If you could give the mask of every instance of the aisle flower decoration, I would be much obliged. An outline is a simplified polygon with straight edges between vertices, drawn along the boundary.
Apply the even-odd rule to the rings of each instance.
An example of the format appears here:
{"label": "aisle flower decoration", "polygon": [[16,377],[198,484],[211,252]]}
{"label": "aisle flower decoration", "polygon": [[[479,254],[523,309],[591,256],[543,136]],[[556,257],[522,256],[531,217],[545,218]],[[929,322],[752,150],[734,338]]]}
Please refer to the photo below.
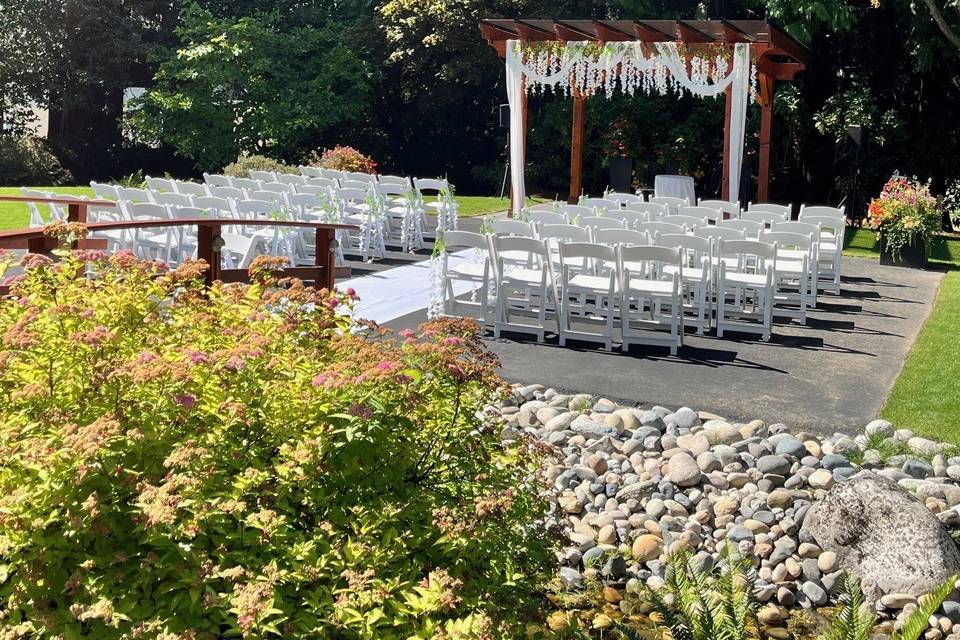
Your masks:
{"label": "aisle flower decoration", "polygon": [[879,196],[871,201],[868,208],[867,220],[868,226],[878,232],[878,237],[882,236],[886,249],[895,260],[900,260],[904,248],[914,245],[925,246],[941,225],[941,215],[936,198],[930,194],[929,182],[921,184],[917,179],[894,175],[884,186]]}

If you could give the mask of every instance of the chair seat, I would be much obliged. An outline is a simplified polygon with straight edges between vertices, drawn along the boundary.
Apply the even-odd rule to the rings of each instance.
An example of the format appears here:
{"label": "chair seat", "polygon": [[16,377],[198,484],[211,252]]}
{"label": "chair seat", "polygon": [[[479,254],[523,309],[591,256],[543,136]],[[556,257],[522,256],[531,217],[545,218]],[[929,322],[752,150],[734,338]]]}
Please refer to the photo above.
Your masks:
{"label": "chair seat", "polygon": [[825,253],[829,253],[831,254],[837,252],[837,244],[834,242],[824,242],[820,241],[819,248],[821,254]]}
{"label": "chair seat", "polygon": [[[689,282],[699,282],[703,280],[705,275],[707,272],[703,269],[699,268],[685,267],[683,269],[682,276],[683,280]],[[676,267],[671,265],[666,265],[662,268],[664,273],[672,275],[680,270]]]}
{"label": "chair seat", "polygon": [[484,275],[484,265],[475,263],[462,263],[448,269],[448,273],[463,276],[477,278],[482,278]]}
{"label": "chair seat", "polygon": [[568,280],[568,287],[573,288],[602,292],[608,292],[610,288],[610,278],[608,277],[583,274],[578,274]]}
{"label": "chair seat", "polygon": [[725,281],[727,285],[735,285],[752,287],[757,288],[762,288],[767,286],[767,276],[764,274],[757,274],[737,272],[727,272],[724,277]]}
{"label": "chair seat", "polygon": [[776,272],[779,274],[784,274],[801,275],[804,273],[803,262],[795,260],[778,260],[776,266]]}
{"label": "chair seat", "polygon": [[786,249],[782,249],[777,251],[778,262],[782,259],[790,261],[800,261],[805,257],[809,257],[810,253],[806,250]]}
{"label": "chair seat", "polygon": [[518,283],[529,284],[539,286],[543,279],[543,272],[539,269],[527,269],[519,268],[505,272],[502,279],[506,283]]}
{"label": "chair seat", "polygon": [[660,295],[673,295],[673,282],[669,280],[635,279],[631,279],[627,288],[627,292],[631,294]]}

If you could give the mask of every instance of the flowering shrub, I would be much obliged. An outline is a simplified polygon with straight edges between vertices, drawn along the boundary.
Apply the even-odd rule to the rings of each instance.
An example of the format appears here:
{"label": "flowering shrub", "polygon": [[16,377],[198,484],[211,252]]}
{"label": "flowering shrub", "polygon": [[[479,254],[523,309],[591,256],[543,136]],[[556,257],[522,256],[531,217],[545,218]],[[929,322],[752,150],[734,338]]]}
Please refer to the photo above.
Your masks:
{"label": "flowering shrub", "polygon": [[930,194],[929,183],[923,184],[916,180],[893,175],[885,184],[879,197],[872,200],[868,206],[867,224],[884,236],[885,246],[894,259],[899,259],[904,248],[915,243],[926,244],[941,225],[941,214],[936,199]]}
{"label": "flowering shrub", "polygon": [[319,157],[315,151],[311,160],[311,165],[329,169],[368,173],[375,173],[377,164],[373,159],[352,147],[339,145],[331,149],[325,149]]}
{"label": "flowering shrub", "polygon": [[[361,333],[341,311],[350,306],[352,292],[333,293],[275,280],[276,264],[267,258],[252,267],[255,284],[202,286],[203,262],[187,262],[175,270],[122,253],[64,252],[59,262],[31,254],[24,259],[25,274],[12,279],[10,296],[0,302],[0,583],[0,635],[4,638],[188,639],[249,638],[485,638],[513,636],[550,556],[544,532],[529,525],[544,513],[536,473],[540,458],[532,444],[504,447],[493,427],[476,417],[500,382],[471,322],[445,319],[396,336],[373,327]],[[99,272],[96,279],[79,277],[87,266]]]}
{"label": "flowering shrub", "polygon": [[227,176],[233,177],[248,178],[250,171],[269,171],[281,173],[291,173],[298,174],[299,172],[296,167],[290,166],[268,157],[260,155],[251,155],[244,153],[232,163],[224,167],[222,173]]}

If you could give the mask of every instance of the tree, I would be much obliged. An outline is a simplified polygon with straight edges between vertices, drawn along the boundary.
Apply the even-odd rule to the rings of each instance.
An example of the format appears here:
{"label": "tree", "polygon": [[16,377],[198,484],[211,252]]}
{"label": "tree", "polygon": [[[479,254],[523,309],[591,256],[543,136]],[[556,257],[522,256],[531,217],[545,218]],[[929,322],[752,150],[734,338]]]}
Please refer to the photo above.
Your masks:
{"label": "tree", "polygon": [[353,50],[345,39],[350,31],[340,24],[286,26],[279,12],[259,12],[235,19],[230,17],[217,18],[208,10],[193,8],[184,15],[183,25],[177,29],[178,46],[175,54],[160,64],[153,87],[144,97],[131,123],[141,137],[172,145],[183,156],[194,161],[199,169],[218,169],[235,159],[241,152],[262,153],[287,161],[303,160],[315,142],[329,132],[351,127],[360,127],[370,118],[370,102],[376,69]]}

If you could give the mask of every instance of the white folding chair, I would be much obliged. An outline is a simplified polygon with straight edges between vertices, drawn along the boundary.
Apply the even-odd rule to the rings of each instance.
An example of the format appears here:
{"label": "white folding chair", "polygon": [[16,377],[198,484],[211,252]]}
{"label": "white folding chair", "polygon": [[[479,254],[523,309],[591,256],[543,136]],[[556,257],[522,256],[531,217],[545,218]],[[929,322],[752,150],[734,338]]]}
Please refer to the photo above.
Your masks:
{"label": "white folding chair", "polygon": [[284,197],[285,193],[276,191],[266,190],[255,190],[257,191],[248,192],[249,199],[257,200],[261,200],[278,204],[283,204],[285,201]]}
{"label": "white folding chair", "polygon": [[377,175],[377,182],[382,185],[395,185],[403,187],[407,190],[412,189],[412,180],[408,177],[392,175]]}
{"label": "white folding chair", "polygon": [[262,182],[259,191],[270,191],[283,194],[290,193],[294,193],[296,190],[294,185],[282,182],[277,181],[273,182]]}
{"label": "white folding chair", "polygon": [[562,213],[550,211],[539,211],[535,210],[530,212],[529,218],[531,222],[538,229],[545,225],[564,225],[568,224],[568,219],[566,215]]}
{"label": "white folding chair", "polygon": [[[27,202],[30,218],[29,227],[41,227],[55,220],[61,219],[61,214],[59,210],[52,205],[43,206],[43,203]],[[25,187],[21,187],[21,195],[33,198],[44,198],[49,197],[53,194],[37,190],[32,190]],[[48,212],[45,216],[41,210],[41,206]]]}
{"label": "white folding chair", "polygon": [[596,229],[593,233],[593,242],[609,246],[615,246],[623,244],[630,245],[639,245],[643,246],[651,244],[650,235],[646,232],[629,229],[612,228],[610,229]]}
{"label": "white folding chair", "polygon": [[277,174],[277,182],[294,187],[294,191],[300,185],[306,184],[306,178],[300,175],[292,174]]}
{"label": "white folding chair", "polygon": [[[447,179],[428,179],[414,178],[414,188],[420,201],[420,207],[423,212],[421,222],[422,229],[428,229],[426,213],[431,211],[437,218],[437,234],[440,230],[457,229],[458,223],[457,215],[458,205],[452,196],[451,188]],[[433,195],[433,200],[427,201],[426,196]]]}
{"label": "white folding chair", "polygon": [[640,224],[647,222],[649,218],[647,214],[625,209],[614,211],[607,211],[604,217],[616,219],[623,221],[625,228],[634,229]]}
{"label": "white folding chair", "polygon": [[743,219],[718,220],[717,226],[721,228],[731,228],[740,230],[744,232],[746,238],[751,239],[758,239],[759,235],[765,228],[764,223],[751,220]]}
{"label": "white folding chair", "polygon": [[245,195],[243,190],[238,188],[226,186],[210,186],[209,189],[210,196],[221,198],[239,200],[244,199]]}
{"label": "white folding chair", "polygon": [[656,222],[649,222],[638,225],[637,230],[646,233],[651,239],[655,238],[656,234],[664,233],[675,234],[681,234],[685,233],[685,227],[681,224],[673,224],[670,220],[671,216],[666,216],[662,221]]}
{"label": "white folding chair", "polygon": [[604,199],[618,203],[622,207],[631,204],[643,203],[644,201],[643,196],[629,193],[613,192],[609,192],[604,197]]}
{"label": "white folding chair", "polygon": [[[313,194],[322,196],[330,192],[331,188],[335,191],[339,189],[339,185],[327,186],[322,186],[309,184],[307,185],[303,185],[298,188],[298,193]],[[328,180],[326,179],[310,178],[313,180]]]}
{"label": "white folding chair", "polygon": [[330,178],[318,177],[308,177],[303,185],[297,187],[298,191],[302,192],[305,186],[310,186],[326,188],[339,188],[340,186],[338,180]]}
{"label": "white folding chair", "polygon": [[712,242],[707,238],[703,238],[688,234],[658,234],[655,240],[655,245],[680,249],[683,266],[681,271],[670,265],[664,266],[664,272],[671,275],[675,270],[680,274],[684,311],[689,313],[685,323],[695,326],[698,334],[703,335],[709,327],[712,314],[711,306],[713,278],[712,259]]}
{"label": "white folding chair", "polygon": [[381,214],[377,207],[376,198],[371,195],[368,189],[360,189],[344,188],[337,191],[338,207],[342,213],[341,222],[359,227],[355,235],[348,235],[348,240],[351,245],[350,249],[361,255],[362,260],[369,261],[376,257],[381,258],[386,257],[386,233]]}
{"label": "white folding chair", "polygon": [[341,170],[321,168],[318,169],[319,172],[318,177],[323,177],[332,179],[337,180],[346,179],[346,172]]}
{"label": "white folding chair", "polygon": [[157,178],[146,176],[145,181],[147,188],[155,192],[167,192],[176,193],[176,186],[174,180],[163,178]]}
{"label": "white folding chair", "polygon": [[[457,309],[461,307],[476,308],[479,312],[479,323],[486,326],[490,295],[490,284],[493,277],[493,269],[490,258],[488,239],[481,234],[463,231],[448,230],[444,234],[442,261],[442,285],[441,314],[447,316],[459,315]],[[477,260],[459,260],[451,266],[450,257],[453,252],[465,249],[474,249]],[[458,281],[471,284],[471,300],[457,299],[454,286]],[[479,285],[479,294],[476,286]]]}
{"label": "white folding chair", "polygon": [[[671,355],[675,355],[683,342],[684,320],[682,294],[683,260],[680,249],[660,246],[628,246],[622,245],[617,248],[619,286],[621,291],[620,310],[622,338],[622,349],[626,352],[632,344],[658,345],[669,347]],[[669,328],[668,334],[664,330],[665,326]],[[669,273],[666,267],[673,267]]]}
{"label": "white folding chair", "polygon": [[494,235],[503,236],[503,235],[536,238],[536,230],[532,223],[511,219],[494,219],[491,223],[491,227]]}
{"label": "white folding chair", "polygon": [[760,203],[752,203],[748,203],[747,211],[754,212],[774,213],[780,216],[780,221],[789,221],[792,213],[792,204]]}
{"label": "white folding chair", "polygon": [[719,221],[724,219],[724,213],[719,209],[703,206],[687,206],[685,207],[679,207],[677,213],[681,215],[685,215],[705,220],[709,224],[715,224]]}
{"label": "white folding chair", "polygon": [[377,175],[363,172],[347,171],[345,175],[347,180],[360,181],[369,184],[373,184],[377,182]]}
{"label": "white folding chair", "polygon": [[272,171],[250,170],[249,175],[250,179],[262,182],[275,182],[277,178],[277,173]]}
{"label": "white folding chair", "polygon": [[177,193],[170,191],[163,192],[154,192],[153,195],[154,202],[163,205],[181,207],[189,207],[193,206],[193,197],[189,195]]}
{"label": "white folding chair", "polygon": [[587,197],[585,198],[581,198],[578,205],[584,207],[602,212],[608,210],[617,210],[621,208],[621,204],[617,201],[605,198]]}
{"label": "white folding chair", "polygon": [[[667,205],[651,202],[628,204],[625,211],[640,213],[646,215],[646,222],[654,222],[670,213]],[[677,213],[676,209],[672,212]]]}
{"label": "white folding chair", "polygon": [[253,180],[248,178],[230,178],[230,184],[229,186],[249,192],[259,190],[261,182],[257,180]]}
{"label": "white folding chair", "polygon": [[576,224],[578,220],[587,217],[591,217],[595,215],[594,209],[578,205],[565,204],[561,204],[558,209],[558,213],[565,216],[568,223]]}
{"label": "white folding chair", "polygon": [[144,189],[132,187],[120,187],[118,190],[118,199],[126,202],[137,203],[154,203],[152,192]]}
{"label": "white folding chair", "polygon": [[835,207],[820,205],[811,205],[801,204],[798,220],[803,221],[805,217],[826,217],[835,218],[845,222],[845,206]]}
{"label": "white folding chair", "polygon": [[720,238],[716,244],[716,254],[719,264],[717,279],[717,316],[716,320],[717,336],[721,338],[726,330],[758,333],[763,341],[769,341],[771,334],[777,258],[777,245],[764,243],[757,240],[724,240]]}
{"label": "white folding chair", "polygon": [[719,210],[724,214],[723,218],[738,218],[742,212],[739,202],[735,202],[716,199],[701,199],[697,202],[699,206]]}
{"label": "white folding chair", "polygon": [[[705,218],[700,218],[693,215],[686,215],[682,214],[670,215],[661,218],[661,222],[683,226],[689,231],[691,231],[708,225],[708,220]],[[685,210],[681,207],[681,211]]]}
{"label": "white folding chair", "polygon": [[682,198],[673,196],[654,196],[649,199],[648,203],[657,204],[661,205],[665,208],[668,215],[671,213],[678,213],[680,207],[690,206],[690,202],[686,198]]}
{"label": "white folding chair", "polygon": [[321,169],[317,167],[300,165],[298,169],[301,175],[309,178],[314,177],[322,177]]}
{"label": "white folding chair", "polygon": [[[586,228],[568,224],[546,224],[538,228],[537,237],[542,240],[546,240],[555,267],[559,268],[560,263],[559,256],[559,245],[572,242],[579,243],[589,243],[591,239],[590,231]],[[586,262],[581,267],[585,269],[588,266]]]}
{"label": "white folding chair", "polygon": [[399,244],[403,251],[413,252],[424,247],[424,238],[421,225],[421,213],[418,207],[418,200],[414,192],[404,184],[374,183],[373,188],[375,194],[379,200],[379,205],[384,214],[387,225],[386,230],[392,240]]}
{"label": "white folding chair", "polygon": [[210,195],[205,184],[187,181],[178,181],[173,182],[177,193],[194,196],[201,196]]}
{"label": "white folding chair", "polygon": [[340,187],[347,189],[354,189],[368,191],[372,189],[374,183],[364,180],[364,181],[345,178],[340,180]]}
{"label": "white folding chair", "polygon": [[[133,233],[133,250],[143,259],[156,259],[170,262],[175,243],[178,237],[171,227],[158,227],[154,228],[138,229]],[[132,221],[145,220],[171,220],[171,215],[167,207],[151,202],[123,202],[127,219]]]}
{"label": "white folding chair", "polygon": [[[558,290],[560,305],[558,320],[560,346],[565,346],[567,338],[602,342],[607,352],[612,349],[617,300],[617,256],[615,248],[598,244],[579,242],[566,242],[558,244],[561,269]],[[601,323],[603,328],[601,333],[573,329],[572,323],[574,316],[579,323]],[[592,263],[592,269],[583,269],[583,263]],[[575,309],[571,298],[576,298]]]}
{"label": "white folding chair", "polygon": [[230,179],[228,176],[217,174],[210,174],[205,172],[203,174],[204,182],[210,187],[230,187]]}
{"label": "white folding chair", "polygon": [[120,199],[119,187],[116,185],[100,183],[91,180],[90,185],[96,199],[111,200],[115,201]]}
{"label": "white folding chair", "polygon": [[769,229],[774,222],[781,222],[787,220],[780,213],[754,210],[750,210],[742,212],[740,218],[742,220],[757,222],[763,224],[765,229]]}
{"label": "white folding chair", "polygon": [[[555,307],[557,300],[552,266],[546,242],[527,237],[500,235],[489,236],[496,280],[496,311],[494,325],[494,337],[499,338],[502,330],[534,334],[542,343],[546,330],[546,317],[548,305]],[[504,254],[526,254],[526,261],[531,267],[511,266],[503,261]],[[511,314],[524,310],[528,315],[535,314],[535,324],[515,322]],[[510,292],[523,294],[522,298],[511,298]]]}
{"label": "white folding chair", "polygon": [[192,206],[202,211],[208,212],[208,216],[222,218],[234,218],[239,216],[231,200],[223,197],[213,196],[202,196],[194,198]]}
{"label": "white folding chair", "polygon": [[578,226],[586,228],[593,232],[597,229],[625,229],[626,225],[625,220],[613,217],[608,217],[590,216],[582,218],[578,221]]}
{"label": "white folding chair", "polygon": [[811,207],[801,210],[799,222],[820,226],[820,233],[817,239],[818,260],[817,269],[819,283],[818,287],[836,294],[840,293],[841,256],[845,240],[846,222],[841,209],[838,215],[814,215],[809,211],[822,209],[822,207]]}
{"label": "white folding chair", "polygon": [[759,238],[761,242],[777,245],[778,249],[775,277],[776,290],[773,315],[777,317],[797,318],[801,324],[806,324],[806,311],[814,306],[816,293],[816,275],[813,258],[815,241],[812,235],[780,231],[762,231]]}

